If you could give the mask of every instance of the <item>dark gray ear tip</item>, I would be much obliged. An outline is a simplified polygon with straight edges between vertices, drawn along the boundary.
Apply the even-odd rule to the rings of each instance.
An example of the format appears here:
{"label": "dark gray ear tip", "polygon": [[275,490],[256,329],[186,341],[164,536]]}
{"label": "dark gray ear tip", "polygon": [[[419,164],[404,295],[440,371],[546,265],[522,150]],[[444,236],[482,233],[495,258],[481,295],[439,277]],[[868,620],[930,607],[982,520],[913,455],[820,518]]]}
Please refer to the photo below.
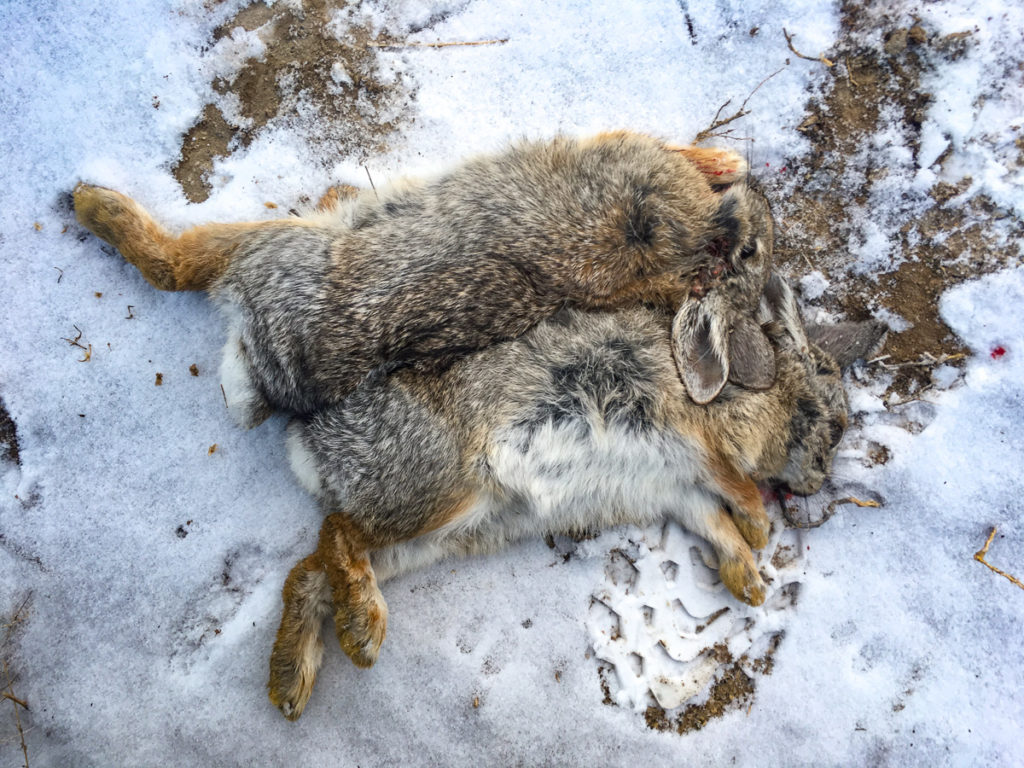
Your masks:
{"label": "dark gray ear tip", "polygon": [[888,325],[882,322],[872,320],[865,323],[867,327],[866,334],[871,341],[870,345],[865,352],[865,358],[869,358],[875,356],[880,353],[886,342],[889,330]]}

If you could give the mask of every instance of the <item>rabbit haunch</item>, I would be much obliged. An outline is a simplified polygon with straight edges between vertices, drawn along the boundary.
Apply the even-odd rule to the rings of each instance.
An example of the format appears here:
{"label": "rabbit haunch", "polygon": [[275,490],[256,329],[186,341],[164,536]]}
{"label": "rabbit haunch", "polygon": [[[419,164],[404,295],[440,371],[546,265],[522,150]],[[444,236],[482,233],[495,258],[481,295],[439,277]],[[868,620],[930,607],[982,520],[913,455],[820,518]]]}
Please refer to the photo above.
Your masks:
{"label": "rabbit haunch", "polygon": [[[671,147],[645,136],[619,132],[584,140],[565,138],[519,144],[501,153],[473,159],[428,182],[408,182],[336,202],[336,208],[307,217],[264,222],[204,225],[172,237],[136,203],[111,190],[80,184],[75,191],[76,216],[86,227],[112,244],[156,287],[167,290],[206,289],[229,311],[233,344],[225,356],[245,367],[248,380],[237,414],[245,425],[257,423],[275,408],[303,414],[342,400],[366,376],[416,364],[440,369],[466,353],[519,335],[567,304],[593,309],[649,304],[673,311],[717,285],[749,278],[759,290],[765,269],[753,270],[739,255],[751,229],[749,192],[740,183],[721,193],[711,182],[736,181],[745,164],[731,151]],[[757,294],[731,300],[748,312]],[[709,270],[708,263],[729,264],[730,270]]]}
{"label": "rabbit haunch", "polygon": [[[283,618],[271,660],[270,697],[288,718],[298,717],[309,697],[322,648],[321,623],[332,612],[340,645],[359,667],[373,664],[385,632],[388,611],[376,581],[451,555],[491,552],[525,537],[590,530],[623,523],[645,525],[671,518],[709,541],[717,553],[722,581],[737,598],[758,605],[766,592],[750,550],[766,544],[769,525],[755,481],[787,484],[796,493],[810,493],[821,487],[847,423],[847,403],[836,361],[806,338],[789,286],[773,277],[759,312],[776,350],[778,378],[766,391],[754,391],[728,384],[715,402],[702,407],[689,400],[677,375],[664,315],[642,308],[613,314],[563,311],[515,341],[495,345],[459,361],[443,372],[406,371],[365,383],[341,403],[291,422],[288,441],[291,463],[304,485],[317,495],[327,515],[317,551],[294,567],[285,585]],[[880,327],[863,323],[824,337],[851,360],[879,339]]]}

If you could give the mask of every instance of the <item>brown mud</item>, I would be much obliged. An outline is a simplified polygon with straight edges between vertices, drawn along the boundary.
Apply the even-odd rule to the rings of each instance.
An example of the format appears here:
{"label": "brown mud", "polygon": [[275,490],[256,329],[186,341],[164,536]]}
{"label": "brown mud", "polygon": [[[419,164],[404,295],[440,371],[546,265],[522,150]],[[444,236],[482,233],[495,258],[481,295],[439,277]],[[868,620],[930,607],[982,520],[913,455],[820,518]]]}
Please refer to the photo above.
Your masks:
{"label": "brown mud", "polygon": [[245,7],[214,31],[211,46],[231,35],[238,28],[257,33],[266,47],[262,56],[246,59],[233,74],[212,81],[217,103],[206,104],[183,140],[180,159],[172,171],[190,202],[203,202],[212,193],[211,175],[215,160],[249,146],[268,125],[282,121],[301,132],[320,157],[363,157],[386,150],[388,137],[410,117],[412,94],[400,73],[389,72],[379,65],[376,44],[380,42],[366,26],[343,20],[335,14],[349,5],[343,0],[302,0],[300,10],[278,2],[271,6],[259,1]]}
{"label": "brown mud", "polygon": [[[916,158],[920,150],[921,128],[934,97],[924,89],[923,80],[941,63],[958,59],[972,44],[973,30],[942,36],[910,16],[889,22],[889,11],[870,3],[843,2],[840,38],[825,55],[836,64],[825,73],[825,81],[806,106],[806,114],[797,128],[811,143],[810,153],[787,159],[789,174],[771,173],[765,184],[782,224],[776,251],[781,269],[796,278],[812,269],[821,271],[830,284],[824,296],[811,302],[852,319],[863,319],[883,312],[901,317],[910,327],[889,334],[880,366],[892,374],[889,397],[917,394],[930,385],[932,370],[943,361],[962,366],[965,349],[939,316],[939,297],[952,286],[967,279],[1021,264],[1020,250],[1007,244],[1024,242],[1024,224],[983,195],[959,198],[972,184],[970,177],[935,184],[925,193],[906,189],[891,210],[878,211],[882,229],[896,245],[894,257],[878,271],[860,275],[851,270],[850,242],[856,238],[850,207],[867,206],[893,170],[871,160],[869,149],[879,132],[896,130]],[[932,170],[939,171],[953,157],[951,148],[939,158]],[[800,65],[824,66],[800,61]]]}

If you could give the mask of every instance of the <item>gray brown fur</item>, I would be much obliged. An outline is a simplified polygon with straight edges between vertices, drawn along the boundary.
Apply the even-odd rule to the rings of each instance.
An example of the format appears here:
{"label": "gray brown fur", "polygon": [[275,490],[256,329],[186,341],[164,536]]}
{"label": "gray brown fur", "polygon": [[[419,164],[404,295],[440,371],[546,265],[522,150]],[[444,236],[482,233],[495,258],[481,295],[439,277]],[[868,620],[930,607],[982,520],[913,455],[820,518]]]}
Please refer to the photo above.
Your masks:
{"label": "gray brown fur", "polygon": [[[415,365],[440,369],[468,352],[518,336],[567,304],[590,309],[650,305],[671,312],[716,286],[708,264],[729,264],[733,283],[747,269],[739,255],[749,231],[751,199],[742,183],[719,193],[685,153],[646,136],[620,132],[584,140],[565,138],[519,144],[501,153],[470,160],[435,179],[362,194],[327,213],[258,225],[209,225],[173,238],[157,226],[137,204],[110,190],[80,185],[74,194],[79,221],[120,249],[154,285],[166,289],[207,289],[222,303],[236,307],[235,327],[252,384],[264,403],[254,403],[247,422],[256,422],[274,408],[304,414],[343,400],[365,377]],[[748,295],[735,300],[721,289],[706,304],[727,314],[736,302],[749,312]],[[202,248],[209,242],[217,251],[212,259]]]}
{"label": "gray brown fur", "polygon": [[[361,604],[387,616],[382,597],[373,582],[446,556],[494,551],[524,537],[588,531],[626,522],[644,525],[671,518],[708,539],[718,554],[723,581],[739,599],[758,605],[765,591],[749,549],[767,542],[767,522],[758,494],[753,501],[735,479],[784,485],[798,493],[812,493],[821,487],[847,423],[847,403],[836,361],[806,338],[791,291],[774,277],[760,311],[776,357],[777,380],[768,390],[754,391],[728,383],[713,404],[693,404],[678,377],[664,313],[635,309],[612,314],[564,311],[514,341],[494,345],[436,373],[408,371],[367,383],[338,405],[293,421],[288,433],[294,468],[321,502],[330,524],[340,524],[371,553],[372,570],[356,594],[320,576],[316,553],[294,569],[285,592],[285,615],[271,661],[270,697],[290,719],[299,716],[308,698],[318,660],[294,650],[319,645],[319,623],[309,619],[301,631],[290,618],[303,606],[323,618],[332,613],[344,649],[362,666],[373,662],[384,634],[384,624],[365,621]],[[869,338],[877,328],[852,325],[846,333]]]}

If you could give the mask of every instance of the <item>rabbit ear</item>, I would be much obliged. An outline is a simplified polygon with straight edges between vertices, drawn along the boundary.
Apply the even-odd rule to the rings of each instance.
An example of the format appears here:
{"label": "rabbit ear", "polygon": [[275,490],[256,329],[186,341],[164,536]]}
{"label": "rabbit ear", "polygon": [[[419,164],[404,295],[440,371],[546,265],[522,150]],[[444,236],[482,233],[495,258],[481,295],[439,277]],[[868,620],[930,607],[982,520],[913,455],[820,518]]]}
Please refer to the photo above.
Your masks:
{"label": "rabbit ear", "polygon": [[763,322],[773,322],[783,329],[793,344],[800,350],[806,349],[808,343],[798,305],[794,293],[787,282],[774,271],[768,281],[762,294],[759,319]]}
{"label": "rabbit ear", "polygon": [[676,314],[672,324],[672,345],[673,355],[681,378],[690,396],[698,404],[708,404],[718,395],[725,383],[729,372],[728,345],[728,331],[720,315],[710,310],[709,302],[686,300]]}
{"label": "rabbit ear", "polygon": [[732,327],[729,342],[729,381],[751,390],[764,390],[770,388],[775,381],[776,369],[774,349],[759,324],[749,317],[744,317],[736,321]]}
{"label": "rabbit ear", "polygon": [[888,329],[885,324],[875,321],[847,322],[832,325],[807,325],[807,334],[811,341],[835,359],[841,369],[845,370],[858,359],[868,357],[876,353],[884,344]]}

